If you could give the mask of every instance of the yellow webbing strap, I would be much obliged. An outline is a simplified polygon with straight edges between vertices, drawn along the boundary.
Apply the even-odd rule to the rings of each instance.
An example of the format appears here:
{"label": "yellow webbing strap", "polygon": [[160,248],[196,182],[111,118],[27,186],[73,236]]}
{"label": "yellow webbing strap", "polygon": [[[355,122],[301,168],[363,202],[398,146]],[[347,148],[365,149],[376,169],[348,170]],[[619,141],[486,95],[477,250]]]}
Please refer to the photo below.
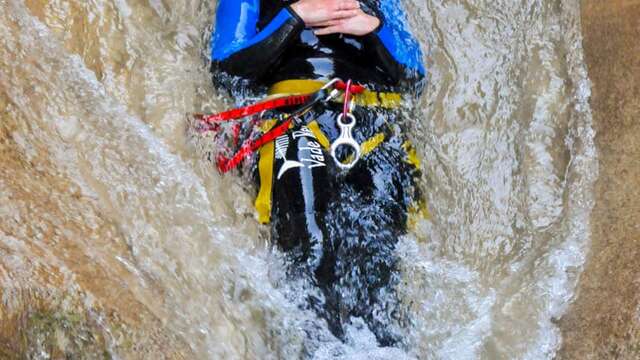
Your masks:
{"label": "yellow webbing strap", "polygon": [[384,133],[377,133],[377,134],[368,139],[361,144],[361,152],[362,156],[364,156],[371,152],[381,144],[385,140],[385,136]]}
{"label": "yellow webbing strap", "polygon": [[[274,142],[272,141],[262,146],[259,151],[259,160],[258,167],[260,182],[260,186],[258,194],[254,203],[258,216],[258,221],[263,224],[269,223],[270,219],[272,203],[271,201],[273,180],[273,173],[275,149]],[[268,131],[274,126],[276,122],[275,120],[267,120],[261,124],[261,129],[264,133]]]}
{"label": "yellow webbing strap", "polygon": [[271,201],[272,189],[275,146],[273,140],[260,148],[259,153],[259,162],[258,166],[260,182],[260,188],[254,204],[258,215],[258,221],[263,224],[266,224],[270,222],[271,209],[272,205]]}
{"label": "yellow webbing strap", "polygon": [[[366,90],[360,94],[354,94],[353,100],[356,105],[363,106],[370,106],[390,109],[400,107],[402,100],[401,94],[393,92],[378,92]],[[286,80],[278,82],[270,87],[268,95],[281,94],[304,94],[316,92],[326,83],[318,80],[303,80]],[[337,97],[334,101],[340,102],[344,101],[343,97]]]}
{"label": "yellow webbing strap", "polygon": [[[363,142],[360,146],[361,153],[361,157],[365,156],[377,148],[385,139],[384,133],[377,133],[377,134]],[[353,155],[349,155],[344,163],[349,163],[353,161]]]}
{"label": "yellow webbing strap", "polygon": [[329,149],[331,145],[329,140],[322,130],[320,128],[318,123],[314,120],[315,121],[310,122],[307,126],[315,136],[320,144],[326,149]]}
{"label": "yellow webbing strap", "polygon": [[[431,216],[426,203],[425,199],[418,199],[412,204],[408,210],[408,219],[407,224],[409,228],[414,229],[420,220],[423,219],[429,220]],[[421,162],[416,150],[410,140],[406,140],[402,145],[402,147],[405,151],[407,156],[405,160],[408,163],[412,165],[417,169],[420,169]]]}
{"label": "yellow webbing strap", "polygon": [[428,220],[432,217],[428,209],[426,201],[423,199],[418,199],[409,207],[408,212],[407,226],[411,229],[415,230],[418,223],[421,219]]}
{"label": "yellow webbing strap", "polygon": [[416,168],[420,168],[421,162],[419,157],[411,141],[407,140],[402,144],[402,147],[405,151],[407,155],[407,159],[405,161],[410,164],[414,166]]}
{"label": "yellow webbing strap", "polygon": [[260,123],[260,130],[264,133],[266,133],[268,131],[275,125],[276,121],[277,120],[272,119],[264,121],[261,125]]}

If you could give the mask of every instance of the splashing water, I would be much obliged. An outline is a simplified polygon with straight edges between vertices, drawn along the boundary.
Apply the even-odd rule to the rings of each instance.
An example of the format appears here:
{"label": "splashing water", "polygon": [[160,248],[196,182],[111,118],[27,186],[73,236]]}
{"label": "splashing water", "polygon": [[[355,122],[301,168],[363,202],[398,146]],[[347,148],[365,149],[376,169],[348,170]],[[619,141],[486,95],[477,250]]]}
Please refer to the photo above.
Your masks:
{"label": "splashing water", "polygon": [[[9,160],[0,172],[0,282],[3,308],[19,313],[24,290],[34,290],[43,298],[60,297],[65,314],[76,311],[88,314],[87,326],[102,334],[107,351],[114,357],[134,358],[158,349],[166,355],[182,345],[197,358],[426,358],[441,359],[552,358],[561,340],[553,320],[561,315],[569,302],[589,244],[589,222],[597,164],[588,102],[589,85],[582,56],[578,1],[478,1],[406,0],[411,26],[424,47],[430,81],[418,108],[420,116],[412,125],[424,172],[424,187],[432,216],[401,240],[397,250],[402,261],[400,296],[409,322],[402,331],[406,339],[401,348],[379,348],[372,333],[356,318],[349,327],[345,343],[334,338],[320,319],[297,306],[312,289],[302,281],[289,282],[281,255],[269,245],[265,230],[253,219],[252,191],[242,179],[219,175],[186,144],[183,114],[196,110],[223,110],[227,100],[214,92],[207,68],[207,41],[215,8],[211,1],[41,0],[0,0],[0,155]],[[46,358],[44,351],[32,357]]]}

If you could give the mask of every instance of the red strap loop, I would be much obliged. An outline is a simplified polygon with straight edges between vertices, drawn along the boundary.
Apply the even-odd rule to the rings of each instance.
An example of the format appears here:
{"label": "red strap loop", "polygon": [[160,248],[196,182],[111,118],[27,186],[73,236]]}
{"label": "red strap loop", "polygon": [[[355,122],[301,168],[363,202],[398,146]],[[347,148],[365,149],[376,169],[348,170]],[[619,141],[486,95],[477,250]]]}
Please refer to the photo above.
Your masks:
{"label": "red strap loop", "polygon": [[349,79],[346,84],[344,92],[345,92],[344,98],[343,113],[343,118],[346,119],[346,117],[350,109],[351,94],[352,88],[352,83],[351,79]]}

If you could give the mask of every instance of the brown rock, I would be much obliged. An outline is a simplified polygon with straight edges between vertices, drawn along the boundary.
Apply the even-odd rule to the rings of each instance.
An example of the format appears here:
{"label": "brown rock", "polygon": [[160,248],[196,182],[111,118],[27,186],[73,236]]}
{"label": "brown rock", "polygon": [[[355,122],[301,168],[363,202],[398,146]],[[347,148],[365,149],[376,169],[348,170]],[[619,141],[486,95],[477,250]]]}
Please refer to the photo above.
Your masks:
{"label": "brown rock", "polygon": [[600,175],[596,187],[596,203],[592,216],[592,249],[577,291],[577,299],[560,323],[563,334],[563,345],[558,355],[560,359],[640,359],[640,0],[582,0],[582,20],[585,56],[592,85],[591,105],[596,126],[600,166]]}
{"label": "brown rock", "polygon": [[158,289],[141,286],[141,281],[153,282],[149,279],[141,279],[126,268],[119,259],[133,262],[129,250],[116,225],[100,211],[95,199],[86,197],[74,182],[58,170],[51,160],[51,154],[41,143],[27,138],[35,135],[23,130],[29,127],[27,117],[16,108],[0,88],[0,203],[0,283],[0,359],[20,359],[41,357],[46,354],[53,359],[71,358],[76,359],[110,358],[109,351],[114,351],[123,359],[175,359],[194,358],[184,340],[164,329],[162,322],[162,295]]}

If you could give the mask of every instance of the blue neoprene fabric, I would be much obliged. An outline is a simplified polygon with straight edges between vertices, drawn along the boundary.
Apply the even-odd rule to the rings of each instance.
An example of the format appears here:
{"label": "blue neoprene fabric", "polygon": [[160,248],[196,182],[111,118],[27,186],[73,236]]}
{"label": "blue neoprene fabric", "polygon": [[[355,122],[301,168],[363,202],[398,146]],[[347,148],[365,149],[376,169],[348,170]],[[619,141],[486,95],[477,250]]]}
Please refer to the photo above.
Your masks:
{"label": "blue neoprene fabric", "polygon": [[383,24],[376,34],[387,49],[398,62],[413,70],[417,71],[424,76],[425,72],[420,49],[418,42],[411,34],[406,25],[408,21],[400,0],[382,0],[380,9],[384,17]]}
{"label": "blue neoprene fabric", "polygon": [[256,26],[259,17],[260,5],[260,0],[220,0],[218,6],[216,17],[216,24],[214,33],[212,37],[212,60],[224,60],[236,52],[251,46],[267,38],[285,23],[289,19],[293,17],[285,7],[276,16],[263,30],[258,33]]}

